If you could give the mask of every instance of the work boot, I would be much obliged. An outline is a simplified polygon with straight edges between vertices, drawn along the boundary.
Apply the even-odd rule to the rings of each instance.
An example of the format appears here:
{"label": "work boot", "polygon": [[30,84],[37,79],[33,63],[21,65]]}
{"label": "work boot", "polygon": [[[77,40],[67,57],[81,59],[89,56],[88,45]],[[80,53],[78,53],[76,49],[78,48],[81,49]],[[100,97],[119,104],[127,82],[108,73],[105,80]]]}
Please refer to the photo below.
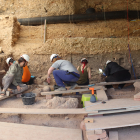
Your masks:
{"label": "work boot", "polygon": [[64,87],[59,87],[59,88],[54,91],[66,91],[66,88]]}
{"label": "work boot", "polygon": [[75,89],[78,85],[77,83],[72,83],[70,88],[68,89],[71,90]]}

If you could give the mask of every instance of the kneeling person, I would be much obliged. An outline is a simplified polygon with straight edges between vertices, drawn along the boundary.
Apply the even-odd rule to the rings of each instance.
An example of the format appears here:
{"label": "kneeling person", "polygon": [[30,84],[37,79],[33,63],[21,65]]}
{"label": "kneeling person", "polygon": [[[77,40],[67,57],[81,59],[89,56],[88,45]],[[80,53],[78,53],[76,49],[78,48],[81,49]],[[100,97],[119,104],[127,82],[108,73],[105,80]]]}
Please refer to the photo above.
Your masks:
{"label": "kneeling person", "polygon": [[5,95],[6,94],[6,90],[9,88],[13,89],[12,90],[10,93],[16,94],[21,93],[29,88],[28,87],[26,84],[24,84],[21,82],[23,73],[23,67],[24,67],[28,64],[29,58],[29,56],[25,54],[23,55],[19,58],[18,63],[14,63],[11,65],[10,65],[9,69],[6,74],[3,78],[2,81],[3,87],[3,91],[2,89],[1,95]]}
{"label": "kneeling person", "polygon": [[60,91],[66,90],[64,83],[71,85],[71,88],[69,89],[74,89],[77,85],[76,83],[78,80],[80,76],[77,70],[70,62],[66,60],[62,60],[61,56],[60,58],[59,55],[55,54],[52,54],[50,58],[51,62],[53,62],[53,65],[49,68],[47,78],[47,82],[50,83],[50,75],[53,71],[53,75],[57,84],[59,87],[59,88],[55,90]]}

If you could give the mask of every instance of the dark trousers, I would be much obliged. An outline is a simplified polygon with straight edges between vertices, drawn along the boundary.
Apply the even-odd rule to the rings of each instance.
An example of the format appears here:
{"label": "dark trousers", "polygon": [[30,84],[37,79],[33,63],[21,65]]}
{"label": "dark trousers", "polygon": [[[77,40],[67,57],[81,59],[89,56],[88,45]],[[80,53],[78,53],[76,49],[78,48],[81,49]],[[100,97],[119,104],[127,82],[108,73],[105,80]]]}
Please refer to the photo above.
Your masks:
{"label": "dark trousers", "polygon": [[[115,82],[126,81],[131,79],[131,75],[128,70],[122,70],[124,71],[119,71],[113,74],[108,76],[105,80],[107,82]],[[119,88],[124,88],[122,87],[126,84],[121,84],[120,83]],[[107,88],[111,88],[113,86],[108,85],[110,86],[106,86]]]}
{"label": "dark trousers", "polygon": [[[69,72],[61,70],[54,70],[53,73],[54,78],[56,82],[59,87],[65,87],[64,83],[68,84],[75,83],[77,82],[79,78],[77,78],[81,76],[77,73],[73,72],[73,74],[69,74]],[[74,76],[75,75],[77,76]]]}

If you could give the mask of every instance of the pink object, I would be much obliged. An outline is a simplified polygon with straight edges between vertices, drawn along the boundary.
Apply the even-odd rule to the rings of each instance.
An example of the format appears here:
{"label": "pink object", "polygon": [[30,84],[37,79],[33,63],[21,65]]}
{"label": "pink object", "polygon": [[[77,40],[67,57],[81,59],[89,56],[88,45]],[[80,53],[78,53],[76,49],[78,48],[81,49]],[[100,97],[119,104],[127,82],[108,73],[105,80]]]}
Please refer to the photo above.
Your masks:
{"label": "pink object", "polygon": [[134,98],[135,101],[140,101],[140,98]]}
{"label": "pink object", "polygon": [[84,120],[83,120],[80,125],[80,127],[82,130],[86,130],[85,125],[85,124]]}

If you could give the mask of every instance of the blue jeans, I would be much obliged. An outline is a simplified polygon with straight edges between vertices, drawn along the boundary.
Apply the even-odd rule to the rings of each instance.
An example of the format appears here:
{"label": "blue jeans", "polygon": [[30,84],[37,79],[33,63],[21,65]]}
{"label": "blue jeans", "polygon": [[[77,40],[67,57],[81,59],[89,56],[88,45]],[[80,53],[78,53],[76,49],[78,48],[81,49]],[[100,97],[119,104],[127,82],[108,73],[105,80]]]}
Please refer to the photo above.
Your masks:
{"label": "blue jeans", "polygon": [[[81,76],[77,73],[73,72],[71,73],[75,74],[74,75],[71,75],[73,74],[69,74],[69,72],[61,70],[54,70],[53,73],[53,75],[58,86],[63,87],[65,87],[64,83],[70,84],[71,83],[76,83],[77,82],[79,78],[77,78]],[[75,75],[76,76],[73,76]]]}

